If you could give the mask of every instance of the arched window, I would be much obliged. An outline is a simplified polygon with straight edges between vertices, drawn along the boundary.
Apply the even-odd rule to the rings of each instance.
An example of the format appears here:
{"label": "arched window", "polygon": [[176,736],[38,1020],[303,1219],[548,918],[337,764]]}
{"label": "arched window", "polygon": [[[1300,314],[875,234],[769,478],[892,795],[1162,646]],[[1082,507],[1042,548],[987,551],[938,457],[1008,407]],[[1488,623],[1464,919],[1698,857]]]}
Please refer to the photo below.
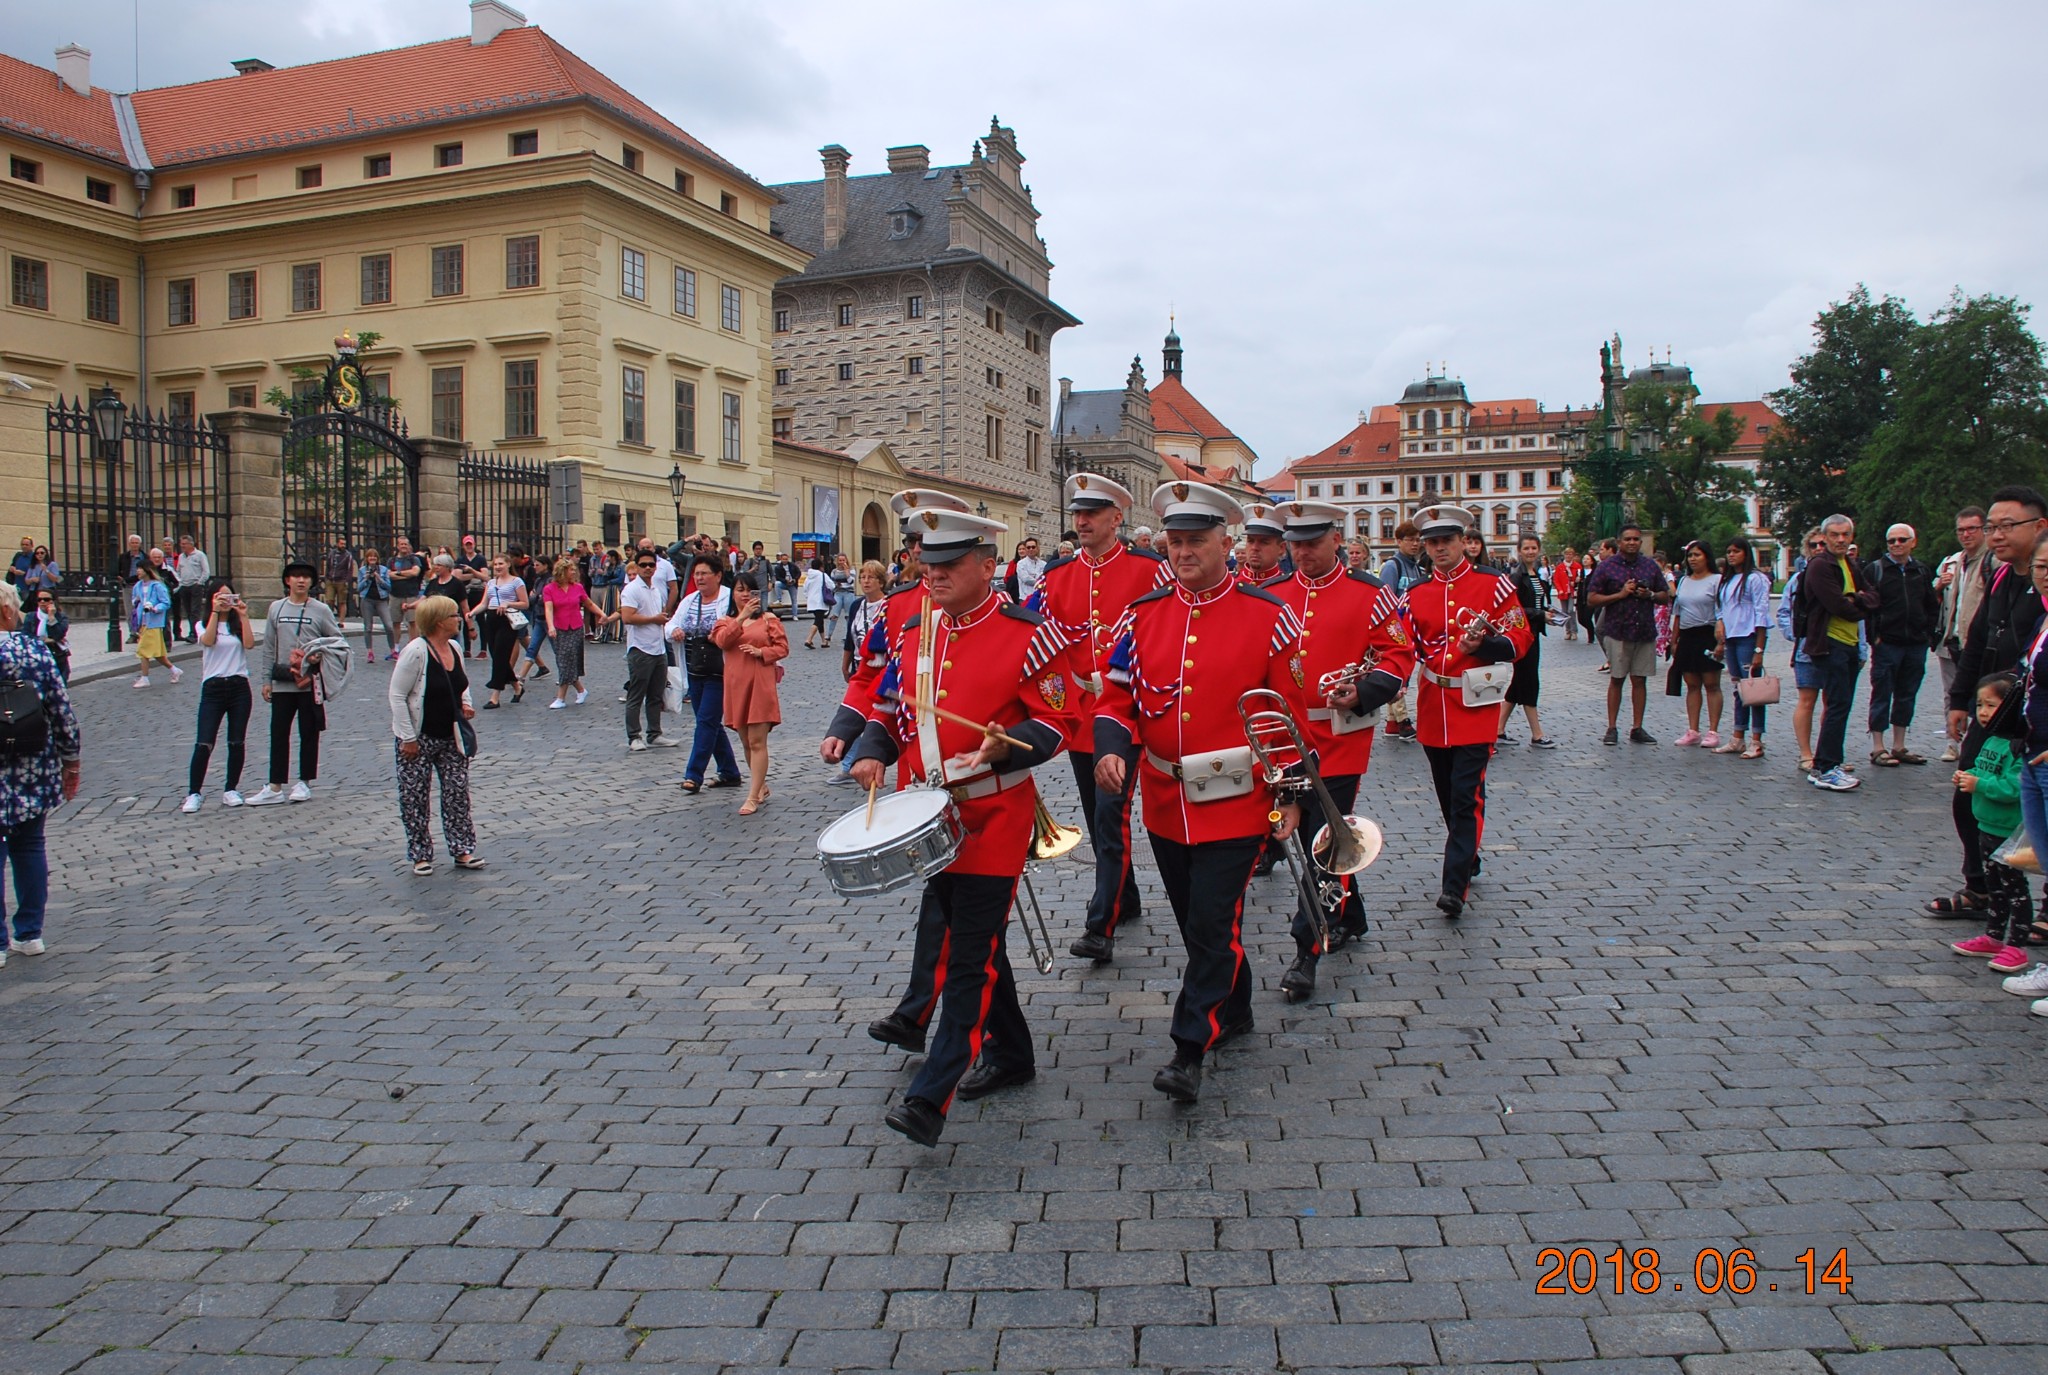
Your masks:
{"label": "arched window", "polygon": [[1438,412],[1434,409],[1428,409],[1423,412],[1423,429],[1425,434],[1436,434],[1438,427]]}

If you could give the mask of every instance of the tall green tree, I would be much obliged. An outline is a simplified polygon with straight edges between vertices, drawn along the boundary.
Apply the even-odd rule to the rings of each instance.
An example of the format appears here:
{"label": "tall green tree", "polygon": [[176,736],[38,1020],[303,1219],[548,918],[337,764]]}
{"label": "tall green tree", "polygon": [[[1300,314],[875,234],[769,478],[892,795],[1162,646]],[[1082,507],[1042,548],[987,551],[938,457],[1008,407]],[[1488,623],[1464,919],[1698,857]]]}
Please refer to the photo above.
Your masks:
{"label": "tall green tree", "polygon": [[1814,348],[1791,367],[1791,383],[1767,397],[1783,420],[1766,440],[1759,466],[1758,480],[1774,508],[1773,529],[1794,546],[1800,535],[1830,513],[1855,510],[1849,471],[1882,426],[1893,417],[1895,377],[1909,356],[1920,325],[1904,302],[1890,295],[1874,301],[1866,286],[1859,284],[1846,300],[1831,304],[1814,322]]}
{"label": "tall green tree", "polygon": [[[1952,517],[1962,506],[1983,503],[1993,489],[2012,482],[2042,487],[2048,473],[2048,373],[2041,342],[2026,325],[2029,307],[2009,297],[1989,295],[1965,299],[1960,292],[1914,333],[1894,383],[1890,414],[1848,466],[1847,483],[1855,507],[1870,525],[1905,521],[1922,533],[1923,553],[1941,553],[1953,547]],[[1863,542],[1874,551],[1875,537]]]}
{"label": "tall green tree", "polygon": [[1626,424],[1632,430],[1654,429],[1664,438],[1660,449],[1626,484],[1626,493],[1634,501],[1636,518],[1660,550],[1676,550],[1688,540],[1698,538],[1716,550],[1743,531],[1745,512],[1742,497],[1754,487],[1749,473],[1724,461],[1743,431],[1740,417],[1729,407],[1707,414],[1692,405],[1695,389],[1646,380],[1631,384],[1621,399]]}

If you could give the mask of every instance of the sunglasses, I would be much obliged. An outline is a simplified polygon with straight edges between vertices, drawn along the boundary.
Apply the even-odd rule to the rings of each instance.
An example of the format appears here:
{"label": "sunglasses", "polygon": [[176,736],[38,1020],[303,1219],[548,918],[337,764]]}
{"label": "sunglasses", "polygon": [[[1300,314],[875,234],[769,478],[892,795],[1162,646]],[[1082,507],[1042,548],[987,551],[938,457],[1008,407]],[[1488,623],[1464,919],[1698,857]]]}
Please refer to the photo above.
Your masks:
{"label": "sunglasses", "polygon": [[1887,537],[1886,544],[1902,544],[1909,543],[1910,539],[1906,537]]}

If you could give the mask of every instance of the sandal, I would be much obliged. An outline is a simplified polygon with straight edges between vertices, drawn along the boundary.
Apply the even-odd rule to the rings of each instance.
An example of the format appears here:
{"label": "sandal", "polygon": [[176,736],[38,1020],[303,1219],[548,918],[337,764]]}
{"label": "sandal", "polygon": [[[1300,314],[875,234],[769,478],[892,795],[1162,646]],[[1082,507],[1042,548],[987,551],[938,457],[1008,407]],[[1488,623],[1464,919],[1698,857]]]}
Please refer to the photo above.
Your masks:
{"label": "sandal", "polygon": [[678,785],[685,794],[696,795],[701,789],[701,783],[696,780],[685,779]]}
{"label": "sandal", "polygon": [[525,684],[523,679],[516,682],[513,686],[513,693],[512,700],[515,704],[522,700]]}
{"label": "sandal", "polygon": [[1804,755],[1800,757],[1799,767],[1800,771],[1808,773],[1813,771],[1815,763],[1815,758],[1811,755]]}
{"label": "sandal", "polygon": [[454,862],[458,869],[473,871],[482,869],[486,867],[486,861],[474,855],[475,854],[456,856]]}
{"label": "sandal", "polygon": [[1939,916],[1955,916],[1984,911],[1987,907],[1986,895],[1961,888],[1949,896],[1932,899],[1926,905],[1926,910],[1931,914]]}
{"label": "sandal", "polygon": [[734,788],[742,786],[744,781],[739,777],[718,776],[706,786],[713,788]]}
{"label": "sandal", "polygon": [[411,870],[415,875],[422,876],[431,875],[435,869],[431,860],[423,860],[414,863]]}
{"label": "sandal", "polygon": [[1740,757],[1744,760],[1756,760],[1764,757],[1764,747],[1760,744],[1755,744],[1742,751]]}
{"label": "sandal", "polygon": [[1740,743],[1731,741],[1715,747],[1711,752],[1715,754],[1746,754],[1745,747]]}
{"label": "sandal", "polygon": [[738,810],[738,816],[749,816],[755,814],[760,804],[750,798],[746,803],[742,804]]}
{"label": "sandal", "polygon": [[1900,762],[1890,751],[1881,749],[1873,752],[1870,757],[1872,763],[1879,766],[1888,767],[1897,767]]}

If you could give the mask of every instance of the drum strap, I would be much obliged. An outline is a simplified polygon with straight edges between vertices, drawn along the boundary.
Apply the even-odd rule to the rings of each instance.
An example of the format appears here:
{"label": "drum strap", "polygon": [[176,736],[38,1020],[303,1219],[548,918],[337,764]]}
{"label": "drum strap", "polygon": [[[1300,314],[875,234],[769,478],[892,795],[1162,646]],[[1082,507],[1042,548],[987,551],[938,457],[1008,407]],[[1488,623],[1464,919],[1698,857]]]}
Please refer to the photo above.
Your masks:
{"label": "drum strap", "polygon": [[941,783],[945,782],[943,757],[940,753],[937,716],[930,708],[937,698],[934,668],[934,646],[937,632],[936,613],[928,590],[924,593],[919,621],[919,637],[915,667],[913,700],[920,751],[927,778]]}

